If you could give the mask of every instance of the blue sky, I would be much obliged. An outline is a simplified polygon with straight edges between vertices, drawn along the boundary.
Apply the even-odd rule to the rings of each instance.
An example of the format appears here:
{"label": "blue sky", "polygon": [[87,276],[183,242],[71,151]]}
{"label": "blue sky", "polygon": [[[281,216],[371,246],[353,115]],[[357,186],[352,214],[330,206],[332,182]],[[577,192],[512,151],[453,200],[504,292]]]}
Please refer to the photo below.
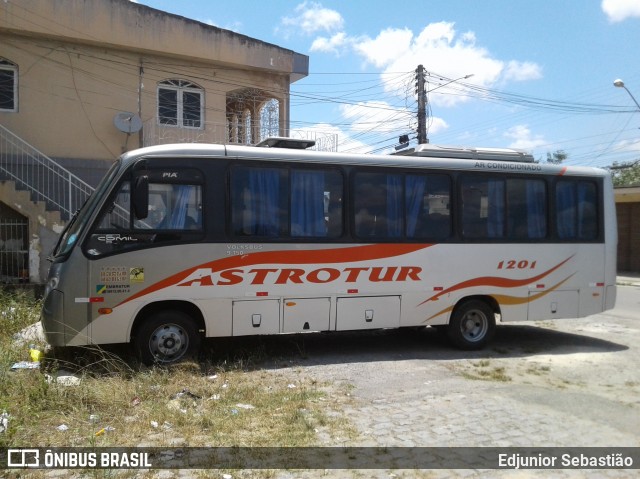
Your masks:
{"label": "blue sky", "polygon": [[[416,66],[422,64],[427,72],[429,141],[434,144],[518,148],[530,151],[537,158],[546,158],[547,153],[563,150],[569,155],[566,164],[603,166],[640,159],[640,110],[625,89],[613,87],[613,81],[621,77],[629,90],[640,102],[640,0],[370,0],[272,1],[138,0],[138,3],[247,35],[309,56],[309,76],[291,85],[291,128],[337,135],[339,151],[390,152],[402,133],[415,137],[417,103],[413,86]],[[444,84],[468,75],[473,77]]]}

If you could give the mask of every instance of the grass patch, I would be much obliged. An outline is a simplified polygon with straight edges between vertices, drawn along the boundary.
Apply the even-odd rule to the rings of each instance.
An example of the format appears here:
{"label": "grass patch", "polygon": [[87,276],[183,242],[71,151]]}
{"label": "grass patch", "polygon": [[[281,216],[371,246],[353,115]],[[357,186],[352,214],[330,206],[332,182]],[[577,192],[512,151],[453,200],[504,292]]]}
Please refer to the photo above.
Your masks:
{"label": "grass patch", "polygon": [[512,378],[506,374],[506,369],[503,367],[491,367],[491,359],[483,359],[479,361],[472,363],[474,369],[462,372],[462,376],[467,379],[478,380],[482,380],[504,382],[508,382],[512,380]]}
{"label": "grass patch", "polygon": [[[255,364],[256,358],[245,350],[237,359],[181,364],[167,368],[146,368],[128,364],[118,357],[98,348],[79,349],[78,354],[83,360],[70,363],[45,357],[39,370],[9,370],[14,362],[29,360],[28,345],[16,345],[12,335],[38,320],[40,304],[28,297],[3,294],[0,299],[0,413],[5,410],[10,415],[8,432],[0,434],[0,447],[29,446],[45,447],[52,446],[298,446],[320,445],[319,438],[351,437],[353,428],[335,409],[347,397],[346,393],[290,370],[270,371],[259,367],[248,369],[246,364]],[[70,369],[82,380],[77,386],[67,386],[49,379],[62,369]]]}
{"label": "grass patch", "polygon": [[526,372],[529,374],[540,376],[549,373],[551,369],[549,366],[544,366],[534,365],[527,368]]}

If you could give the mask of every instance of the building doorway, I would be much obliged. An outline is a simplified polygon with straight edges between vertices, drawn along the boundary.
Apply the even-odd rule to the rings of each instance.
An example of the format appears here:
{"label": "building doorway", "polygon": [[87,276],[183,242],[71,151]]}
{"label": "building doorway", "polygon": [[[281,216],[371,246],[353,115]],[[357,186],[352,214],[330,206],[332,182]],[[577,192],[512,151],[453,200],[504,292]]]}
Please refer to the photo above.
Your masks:
{"label": "building doorway", "polygon": [[5,204],[0,201],[0,284],[5,284],[26,283],[29,279],[28,248],[28,219]]}

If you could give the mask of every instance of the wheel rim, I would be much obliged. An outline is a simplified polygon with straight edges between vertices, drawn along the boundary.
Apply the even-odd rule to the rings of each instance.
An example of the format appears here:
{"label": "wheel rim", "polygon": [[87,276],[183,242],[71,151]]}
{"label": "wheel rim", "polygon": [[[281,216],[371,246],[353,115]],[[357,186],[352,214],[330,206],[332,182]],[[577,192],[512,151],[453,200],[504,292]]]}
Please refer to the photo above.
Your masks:
{"label": "wheel rim", "polygon": [[149,347],[152,354],[159,362],[170,362],[178,360],[184,355],[188,348],[189,342],[189,338],[184,329],[175,324],[164,324],[154,330],[149,340]]}
{"label": "wheel rim", "polygon": [[486,315],[482,312],[478,310],[471,310],[464,315],[460,323],[461,333],[465,340],[472,342],[476,342],[482,340],[488,331],[489,325],[489,321]]}

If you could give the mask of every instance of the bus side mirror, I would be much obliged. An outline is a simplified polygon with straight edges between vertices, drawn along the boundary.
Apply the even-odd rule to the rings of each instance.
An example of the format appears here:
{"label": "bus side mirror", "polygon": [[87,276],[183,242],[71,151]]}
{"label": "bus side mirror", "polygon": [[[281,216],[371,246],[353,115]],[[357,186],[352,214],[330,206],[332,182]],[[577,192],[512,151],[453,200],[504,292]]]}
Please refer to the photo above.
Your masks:
{"label": "bus side mirror", "polygon": [[144,219],[148,217],[149,203],[149,179],[147,175],[141,175],[136,177],[132,194],[132,203],[134,215],[136,219]]}

